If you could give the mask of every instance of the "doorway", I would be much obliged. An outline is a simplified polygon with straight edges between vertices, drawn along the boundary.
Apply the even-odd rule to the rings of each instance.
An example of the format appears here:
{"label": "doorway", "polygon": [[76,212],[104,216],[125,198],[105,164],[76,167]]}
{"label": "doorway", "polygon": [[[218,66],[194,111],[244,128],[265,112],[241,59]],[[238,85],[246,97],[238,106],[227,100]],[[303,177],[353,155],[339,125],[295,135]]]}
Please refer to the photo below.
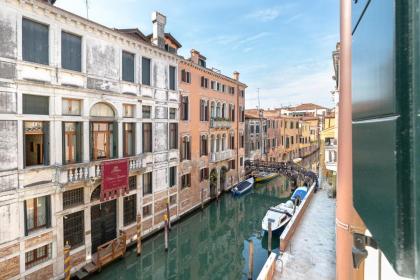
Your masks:
{"label": "doorway", "polygon": [[92,249],[92,253],[96,253],[98,246],[116,238],[116,199],[96,205],[91,207],[91,227]]}

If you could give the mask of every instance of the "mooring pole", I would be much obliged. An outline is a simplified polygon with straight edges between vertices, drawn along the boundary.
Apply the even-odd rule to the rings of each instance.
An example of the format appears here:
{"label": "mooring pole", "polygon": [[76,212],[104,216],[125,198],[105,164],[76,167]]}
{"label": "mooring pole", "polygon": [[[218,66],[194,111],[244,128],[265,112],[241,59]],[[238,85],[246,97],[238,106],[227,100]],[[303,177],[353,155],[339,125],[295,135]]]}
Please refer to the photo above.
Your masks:
{"label": "mooring pole", "polygon": [[204,189],[201,189],[201,208],[203,211],[204,207]]}
{"label": "mooring pole", "polygon": [[141,215],[137,215],[136,224],[137,222],[136,232],[137,230],[137,244],[136,249],[137,255],[138,257],[141,253]]}
{"label": "mooring pole", "polygon": [[164,239],[165,251],[168,251],[168,236],[169,232],[168,227],[168,218],[166,214],[164,216]]}
{"label": "mooring pole", "polygon": [[67,241],[66,244],[64,247],[64,279],[66,280],[70,280],[71,272],[71,261],[70,250],[71,248]]}
{"label": "mooring pole", "polygon": [[166,206],[166,210],[167,214],[166,214],[168,218],[168,229],[171,230],[170,214],[169,203],[169,197],[167,200]]}
{"label": "mooring pole", "polygon": [[270,221],[268,224],[268,250],[270,254],[272,250],[272,224]]}
{"label": "mooring pole", "polygon": [[251,280],[253,277],[253,255],[254,247],[253,242],[251,239],[249,242],[249,248],[248,261],[249,259],[248,266],[248,280]]}

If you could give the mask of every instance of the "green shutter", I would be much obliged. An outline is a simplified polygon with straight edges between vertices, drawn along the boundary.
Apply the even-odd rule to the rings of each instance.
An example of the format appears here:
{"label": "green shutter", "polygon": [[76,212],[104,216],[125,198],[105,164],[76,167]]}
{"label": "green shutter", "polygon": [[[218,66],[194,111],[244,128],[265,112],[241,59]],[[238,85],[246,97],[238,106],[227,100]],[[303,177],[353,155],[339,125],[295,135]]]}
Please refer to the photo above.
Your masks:
{"label": "green shutter", "polygon": [[118,155],[118,122],[114,121],[116,122],[113,122],[113,136],[112,134],[113,140],[113,147],[111,147],[113,150],[113,157],[111,158],[116,158],[120,157]]}
{"label": "green shutter", "polygon": [[50,140],[49,133],[50,131],[49,126],[49,122],[43,122],[43,140],[44,158],[44,165],[49,165],[50,163],[50,154],[49,149],[50,151],[50,147],[49,138]]}
{"label": "green shutter", "polygon": [[83,139],[83,123],[79,122],[77,123],[76,124],[76,162],[82,162],[83,158],[83,147],[82,143]]}
{"label": "green shutter", "polygon": [[67,163],[66,160],[66,154],[65,137],[65,122],[62,122],[62,163],[63,165]]}
{"label": "green shutter", "polygon": [[28,232],[27,219],[27,203],[25,199],[24,204],[24,232],[25,236],[28,236]]}
{"label": "green shutter", "polygon": [[49,195],[45,197],[46,209],[46,227],[49,228],[51,227],[51,196]]}

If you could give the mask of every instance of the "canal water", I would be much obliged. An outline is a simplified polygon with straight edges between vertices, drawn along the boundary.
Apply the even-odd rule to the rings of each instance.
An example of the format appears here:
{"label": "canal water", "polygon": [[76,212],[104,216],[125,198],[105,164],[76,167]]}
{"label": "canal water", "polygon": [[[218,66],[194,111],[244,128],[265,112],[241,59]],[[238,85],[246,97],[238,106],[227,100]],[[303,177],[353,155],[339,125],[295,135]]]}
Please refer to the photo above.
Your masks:
{"label": "canal water", "polygon": [[[267,243],[267,237],[261,229],[261,221],[269,207],[285,201],[289,198],[288,180],[280,176],[267,183],[256,185],[252,191],[238,198],[234,198],[228,193],[224,194],[218,201],[211,202],[205,209],[194,213],[173,226],[170,232],[169,251],[164,252],[164,235],[160,233],[146,240],[143,244],[141,256],[136,257],[135,246],[128,249],[125,257],[106,267],[99,273],[92,276],[93,279],[180,279],[184,280],[193,279],[246,279],[248,271],[248,252],[249,240],[253,240],[254,246],[254,272],[253,279],[256,279],[268,256]],[[278,237],[273,239],[273,247],[277,249],[279,244]]]}

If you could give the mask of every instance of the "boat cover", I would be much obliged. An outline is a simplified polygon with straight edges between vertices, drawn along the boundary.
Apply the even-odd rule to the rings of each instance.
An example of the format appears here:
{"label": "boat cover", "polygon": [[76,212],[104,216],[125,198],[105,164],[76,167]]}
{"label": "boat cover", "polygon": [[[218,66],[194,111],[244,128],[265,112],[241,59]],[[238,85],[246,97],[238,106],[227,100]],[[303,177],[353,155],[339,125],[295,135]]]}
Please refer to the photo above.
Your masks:
{"label": "boat cover", "polygon": [[295,201],[298,196],[301,201],[304,200],[305,197],[307,193],[307,187],[298,187],[294,192],[291,198],[292,201]]}

